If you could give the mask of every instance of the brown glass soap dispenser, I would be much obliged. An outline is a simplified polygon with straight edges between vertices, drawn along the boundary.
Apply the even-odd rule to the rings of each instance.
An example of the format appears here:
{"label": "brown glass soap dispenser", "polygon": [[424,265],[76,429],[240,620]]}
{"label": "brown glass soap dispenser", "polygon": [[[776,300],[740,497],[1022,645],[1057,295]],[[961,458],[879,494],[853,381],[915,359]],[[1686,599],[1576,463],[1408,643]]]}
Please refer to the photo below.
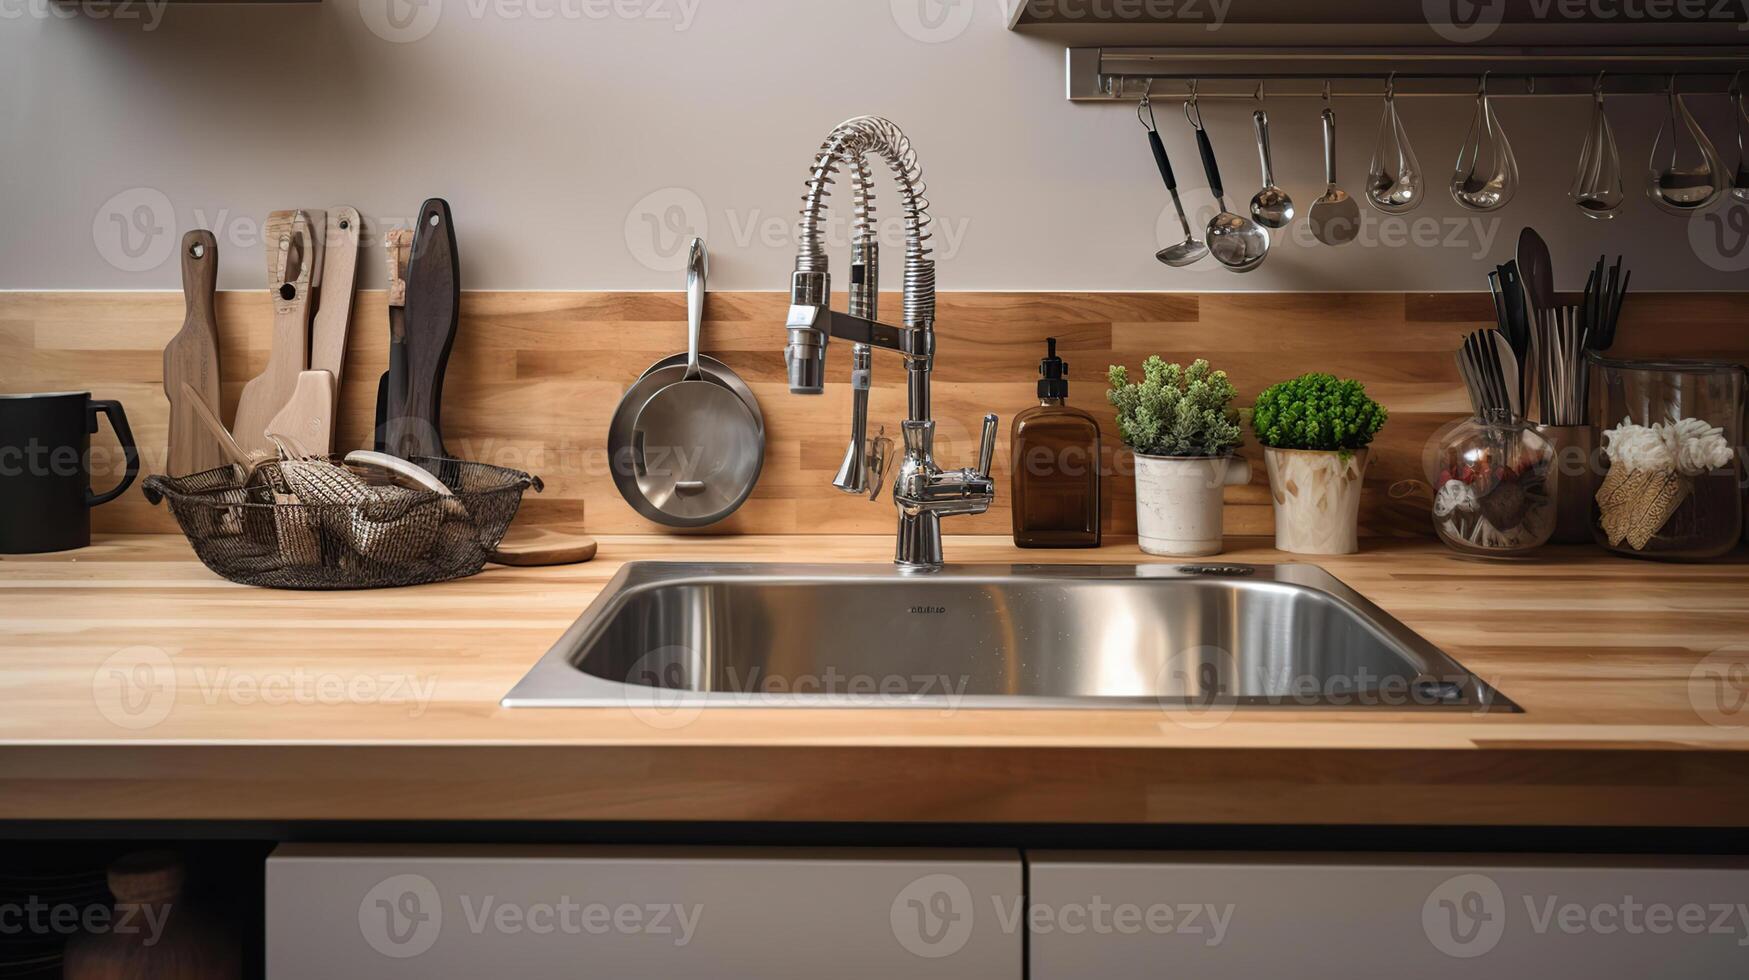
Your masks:
{"label": "brown glass soap dispenser", "polygon": [[1014,544],[1023,547],[1097,547],[1101,541],[1100,460],[1100,435],[1097,421],[1089,413],[1066,405],[1068,365],[1056,355],[1056,338],[1047,338],[1047,357],[1041,362],[1037,393],[1040,404],[1017,413],[1012,424],[1011,463],[1013,469],[1012,512]]}

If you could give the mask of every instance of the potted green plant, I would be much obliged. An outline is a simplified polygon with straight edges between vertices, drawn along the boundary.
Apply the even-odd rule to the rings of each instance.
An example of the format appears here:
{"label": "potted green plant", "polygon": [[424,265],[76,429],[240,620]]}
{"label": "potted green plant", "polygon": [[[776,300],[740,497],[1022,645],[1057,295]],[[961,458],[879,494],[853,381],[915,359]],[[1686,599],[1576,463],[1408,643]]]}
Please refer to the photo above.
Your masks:
{"label": "potted green plant", "polygon": [[1363,384],[1321,373],[1310,373],[1269,387],[1257,397],[1251,420],[1257,439],[1263,445],[1274,507],[1277,549],[1302,554],[1346,554],[1358,551],[1358,513],[1370,442],[1386,421],[1387,410],[1366,395]]}
{"label": "potted green plant", "polygon": [[1223,544],[1223,487],[1250,481],[1250,464],[1232,454],[1243,439],[1239,416],[1231,404],[1237,393],[1224,371],[1212,370],[1209,361],[1198,359],[1187,369],[1152,355],[1143,363],[1143,381],[1134,384],[1121,364],[1110,366],[1108,400],[1116,409],[1119,434],[1135,458],[1138,538],[1141,549],[1151,554],[1181,556],[1218,554]]}

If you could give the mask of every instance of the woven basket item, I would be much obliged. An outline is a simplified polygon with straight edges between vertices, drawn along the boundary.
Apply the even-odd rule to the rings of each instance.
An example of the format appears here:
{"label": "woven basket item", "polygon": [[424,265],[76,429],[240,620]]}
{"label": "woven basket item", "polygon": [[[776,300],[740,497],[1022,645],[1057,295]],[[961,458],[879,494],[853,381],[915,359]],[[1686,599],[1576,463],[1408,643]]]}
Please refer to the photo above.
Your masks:
{"label": "woven basket item", "polygon": [[321,461],[265,462],[246,484],[235,467],[224,467],[178,478],[148,476],[143,488],[150,501],[166,501],[202,563],[226,579],[244,584],[287,589],[356,589],[425,584],[477,574],[512,522],[526,488],[541,489],[540,479],[519,471],[460,460],[418,458],[414,460],[449,486],[455,496],[367,482],[343,466]]}

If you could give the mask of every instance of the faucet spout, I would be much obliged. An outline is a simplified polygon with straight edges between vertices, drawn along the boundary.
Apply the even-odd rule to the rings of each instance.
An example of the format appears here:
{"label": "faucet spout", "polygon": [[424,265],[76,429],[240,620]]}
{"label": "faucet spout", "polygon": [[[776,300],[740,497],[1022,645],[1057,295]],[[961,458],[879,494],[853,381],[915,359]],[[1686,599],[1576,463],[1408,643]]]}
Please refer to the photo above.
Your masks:
{"label": "faucet spout", "polygon": [[[990,478],[997,418],[987,415],[977,466],[945,472],[934,462],[930,382],[935,351],[935,269],[928,245],[930,218],[915,150],[895,124],[878,116],[859,116],[838,125],[818,150],[807,185],[800,223],[800,243],[791,284],[785,353],[787,379],[793,394],[819,394],[824,389],[826,351],[832,337],[852,341],[853,433],[834,485],[857,494],[880,480],[885,440],[867,438],[867,403],[874,347],[900,353],[906,366],[908,418],[901,424],[906,449],[894,480],[893,497],[898,514],[896,563],[909,569],[941,566],[940,518],[945,515],[985,513],[995,498],[994,481]],[[873,200],[868,159],[883,159],[898,188],[906,235],[902,327],[878,320],[878,244],[873,228]],[[831,185],[841,168],[850,176],[855,212],[849,310],[843,314],[830,309],[831,282],[822,226]]]}

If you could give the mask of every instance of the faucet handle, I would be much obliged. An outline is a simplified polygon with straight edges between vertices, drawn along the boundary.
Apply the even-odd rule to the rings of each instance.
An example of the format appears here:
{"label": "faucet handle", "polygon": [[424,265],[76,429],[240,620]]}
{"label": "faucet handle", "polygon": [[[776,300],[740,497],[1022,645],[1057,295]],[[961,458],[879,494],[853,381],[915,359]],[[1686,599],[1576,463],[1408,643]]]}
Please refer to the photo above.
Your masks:
{"label": "faucet handle", "polygon": [[998,416],[992,412],[984,415],[981,443],[975,472],[982,476],[989,476],[993,463],[998,424]]}
{"label": "faucet handle", "polygon": [[884,426],[881,426],[874,437],[868,440],[867,464],[868,470],[869,497],[870,501],[878,499],[891,455],[892,440],[885,436]]}

